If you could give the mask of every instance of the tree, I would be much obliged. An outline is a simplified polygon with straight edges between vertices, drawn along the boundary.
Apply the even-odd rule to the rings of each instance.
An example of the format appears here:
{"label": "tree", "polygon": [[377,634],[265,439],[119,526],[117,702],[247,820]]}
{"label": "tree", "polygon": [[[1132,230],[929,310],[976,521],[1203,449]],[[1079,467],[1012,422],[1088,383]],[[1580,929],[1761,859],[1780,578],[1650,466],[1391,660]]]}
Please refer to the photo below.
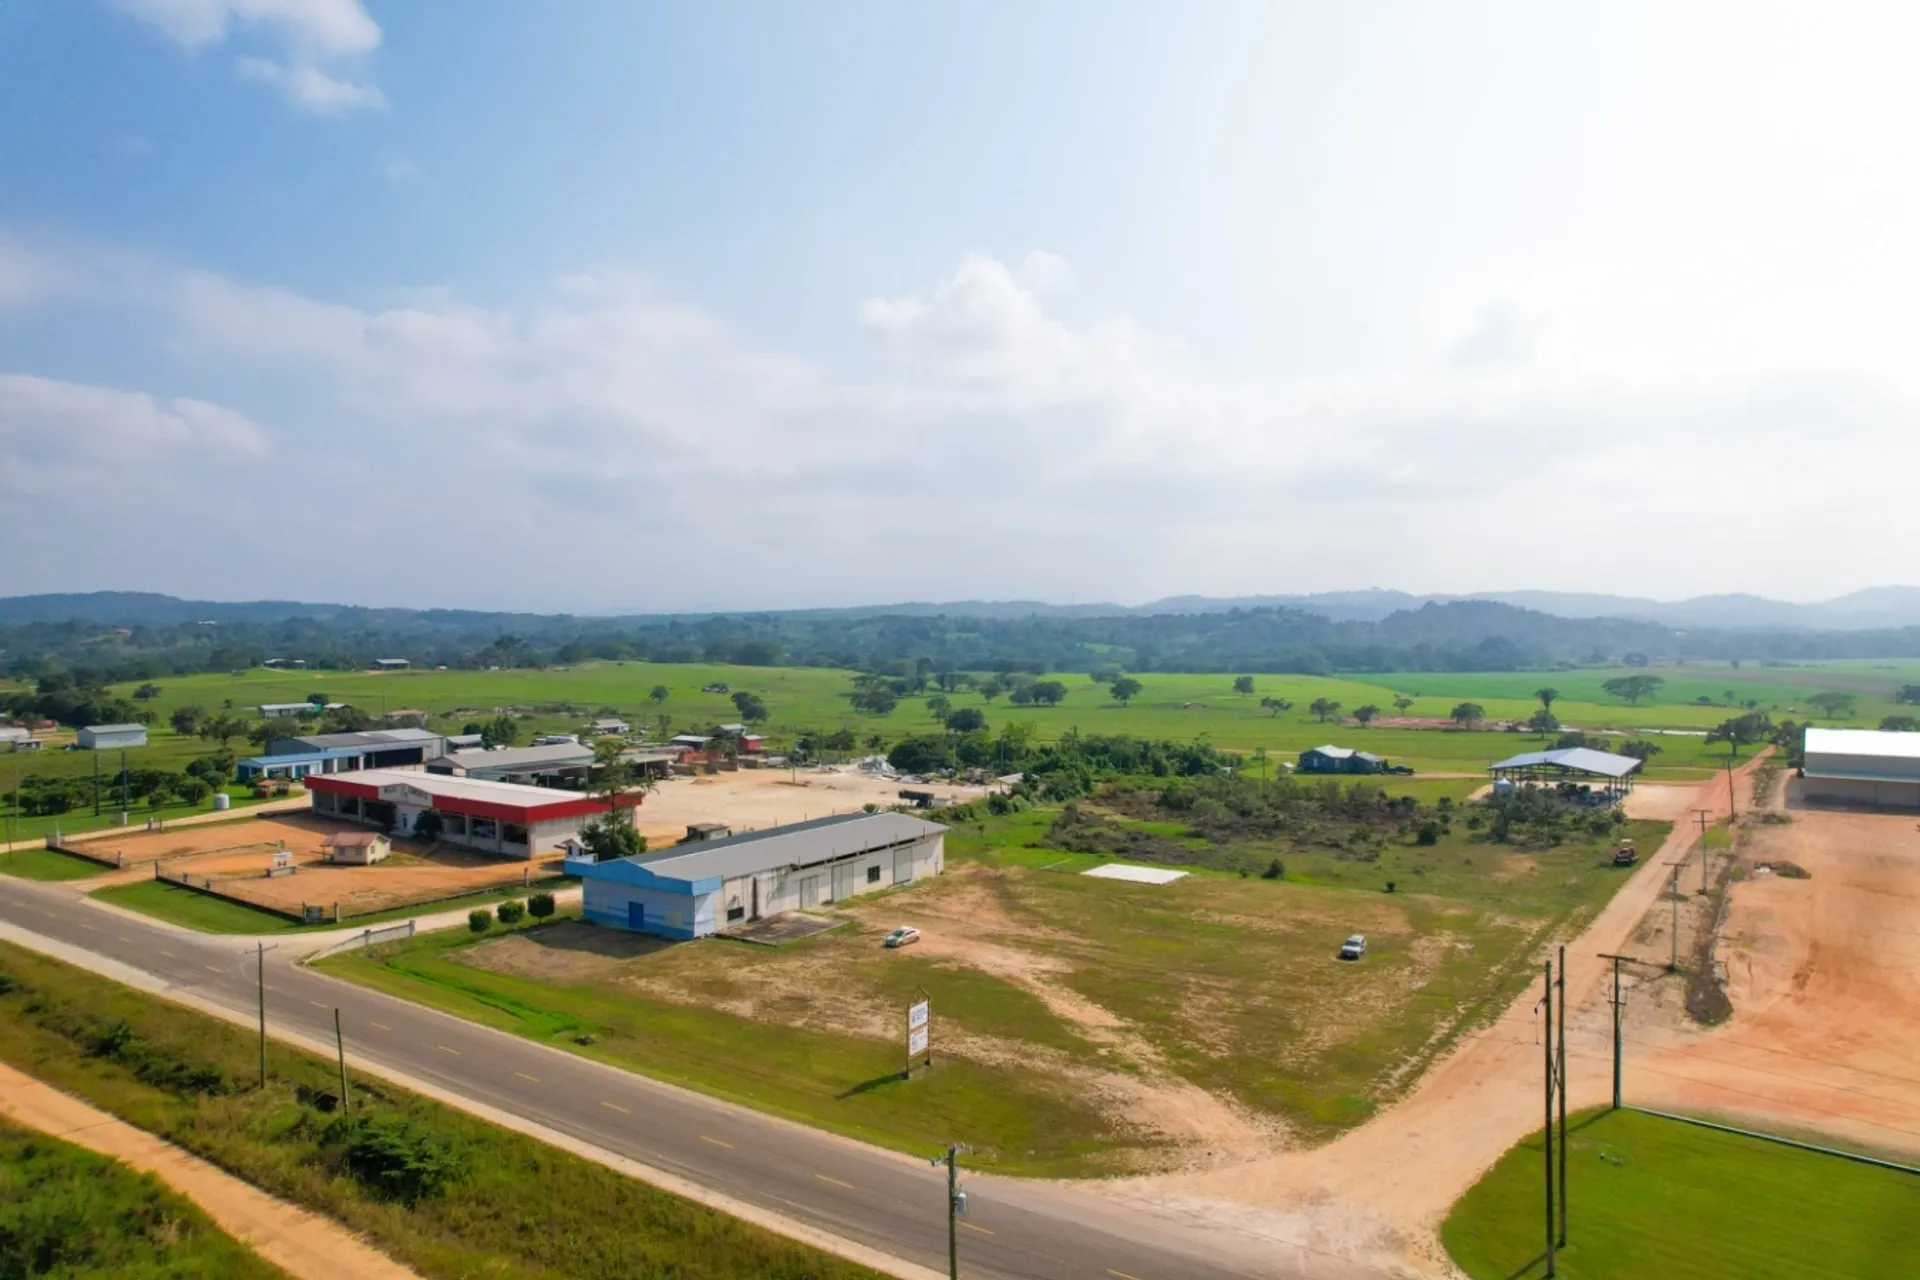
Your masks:
{"label": "tree", "polygon": [[1920,704],[1920,684],[1910,684],[1903,684],[1895,694],[1893,700],[1898,703],[1913,705]]}
{"label": "tree", "polygon": [[594,861],[608,861],[637,855],[646,851],[647,843],[634,826],[632,804],[627,801],[633,792],[651,790],[651,777],[635,777],[633,769],[624,759],[625,745],[616,738],[601,738],[594,743],[595,762],[590,776],[589,795],[609,805],[607,811],[581,827],[579,839]]}
{"label": "tree", "polygon": [[743,721],[750,724],[757,724],[765,721],[768,717],[768,709],[763,699],[759,695],[749,692],[741,691],[733,694],[731,699]]}
{"label": "tree", "polygon": [[200,725],[198,732],[203,739],[218,742],[223,751],[232,738],[246,736],[249,727],[246,721],[223,713],[213,717]]}
{"label": "tree", "polygon": [[1363,727],[1368,726],[1379,714],[1379,708],[1371,704],[1365,704],[1355,709],[1352,714],[1357,723]]}
{"label": "tree", "polygon": [[498,917],[501,923],[511,926],[519,923],[526,916],[526,905],[516,900],[509,900],[499,904],[497,911]]}
{"label": "tree", "polygon": [[1309,710],[1319,722],[1324,723],[1338,715],[1342,707],[1342,703],[1323,697],[1316,698],[1309,706]]}
{"label": "tree", "polygon": [[936,694],[926,699],[926,705],[927,709],[934,719],[944,724],[952,707],[951,699],[943,694]]}
{"label": "tree", "polygon": [[887,757],[889,765],[899,772],[913,774],[927,774],[951,768],[953,762],[952,749],[945,736],[924,735],[905,738],[893,746]]}
{"label": "tree", "polygon": [[1114,681],[1110,688],[1110,695],[1124,707],[1132,698],[1140,693],[1143,687],[1140,681],[1132,677],[1122,676]]}
{"label": "tree", "polygon": [[1403,716],[1414,703],[1414,699],[1403,694],[1394,697],[1393,704],[1397,712]]}
{"label": "tree", "polygon": [[470,931],[476,934],[486,933],[491,927],[494,919],[492,910],[488,908],[477,908],[470,911],[468,919]]}
{"label": "tree", "polygon": [[1450,719],[1463,728],[1472,729],[1486,717],[1483,705],[1472,702],[1462,702],[1454,707],[1450,713]]}
{"label": "tree", "polygon": [[200,725],[207,715],[205,709],[198,705],[187,705],[178,708],[170,714],[169,722],[175,733],[184,736],[198,735]]}
{"label": "tree", "polygon": [[1879,725],[1880,730],[1886,732],[1920,732],[1920,718],[1911,715],[1901,714],[1884,718]]}
{"label": "tree", "polygon": [[1708,745],[1723,741],[1728,742],[1731,753],[1736,754],[1741,746],[1768,741],[1774,736],[1775,728],[1769,716],[1755,711],[1724,721],[1706,734],[1704,742]]}
{"label": "tree", "polygon": [[1661,753],[1663,748],[1657,744],[1641,740],[1635,740],[1621,744],[1617,749],[1617,754],[1637,758],[1644,762]]}
{"label": "tree", "polygon": [[670,690],[663,684],[656,684],[652,689],[649,695],[650,699],[657,705],[662,704],[670,698]]}
{"label": "tree", "polygon": [[1528,728],[1532,731],[1545,735],[1558,732],[1561,727],[1560,723],[1550,710],[1544,707],[1532,714],[1528,722]]}
{"label": "tree", "polygon": [[554,915],[556,908],[556,902],[551,892],[539,892],[530,897],[527,904],[528,912],[536,919],[544,919]]}
{"label": "tree", "polygon": [[134,690],[132,697],[139,701],[147,701],[159,696],[162,691],[161,687],[151,682],[144,682]]}
{"label": "tree", "polygon": [[1615,697],[1635,706],[1655,696],[1665,683],[1662,677],[1647,675],[1633,675],[1606,680],[1601,687],[1609,696]]}
{"label": "tree", "polygon": [[946,718],[945,723],[950,732],[965,734],[983,730],[988,726],[983,712],[977,708],[967,707],[953,711]]}
{"label": "tree", "polygon": [[1557,688],[1550,686],[1544,686],[1534,691],[1533,695],[1541,704],[1543,711],[1550,713],[1553,702],[1560,698],[1561,694]]}
{"label": "tree", "polygon": [[868,735],[864,741],[865,748],[870,751],[877,752],[886,750],[889,741],[882,733],[874,732]]}
{"label": "tree", "polygon": [[264,749],[279,734],[276,728],[269,720],[260,720],[249,726],[246,736],[251,743]]}
{"label": "tree", "polygon": [[201,778],[188,776],[177,785],[175,793],[186,804],[196,806],[206,799],[212,792],[213,787]]}
{"label": "tree", "polygon": [[1033,701],[1045,705],[1058,705],[1067,695],[1067,689],[1060,681],[1036,681],[1028,687]]}
{"label": "tree", "polygon": [[510,715],[500,714],[488,721],[482,730],[483,743],[488,747],[507,747],[515,744],[519,737],[519,725]]}
{"label": "tree", "polygon": [[1233,682],[1233,689],[1236,694],[1249,695],[1254,692],[1255,686],[1253,677],[1249,675],[1242,675],[1235,678]]}
{"label": "tree", "polygon": [[1831,719],[1849,718],[1855,713],[1857,701],[1856,695],[1842,692],[1821,692],[1806,698],[1806,703],[1824,718]]}
{"label": "tree", "polygon": [[1260,699],[1259,706],[1263,709],[1267,710],[1275,717],[1292,708],[1293,704],[1290,700],[1269,696],[1264,696]]}
{"label": "tree", "polygon": [[417,816],[414,821],[412,834],[416,839],[431,843],[440,839],[444,831],[444,821],[437,810],[427,809]]}
{"label": "tree", "polygon": [[993,700],[1007,691],[1007,684],[998,676],[992,676],[978,686],[978,690],[984,699],[990,704]]}

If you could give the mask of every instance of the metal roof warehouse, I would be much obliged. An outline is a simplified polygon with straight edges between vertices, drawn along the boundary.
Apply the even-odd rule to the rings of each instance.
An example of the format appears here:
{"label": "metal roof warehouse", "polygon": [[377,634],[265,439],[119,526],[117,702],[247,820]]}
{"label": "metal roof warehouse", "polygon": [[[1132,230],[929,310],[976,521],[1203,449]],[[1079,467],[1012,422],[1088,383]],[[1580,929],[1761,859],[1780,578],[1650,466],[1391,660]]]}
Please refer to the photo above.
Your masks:
{"label": "metal roof warehouse", "polygon": [[583,917],[594,923],[681,938],[706,936],[729,924],[805,909],[939,874],[944,869],[944,826],[897,813],[841,815],[714,840],[690,842],[662,852],[605,862],[569,858],[566,871],[584,879]]}
{"label": "metal roof warehouse", "polygon": [[1806,800],[1882,808],[1920,808],[1920,733],[1816,728],[1805,729],[1801,789]]}

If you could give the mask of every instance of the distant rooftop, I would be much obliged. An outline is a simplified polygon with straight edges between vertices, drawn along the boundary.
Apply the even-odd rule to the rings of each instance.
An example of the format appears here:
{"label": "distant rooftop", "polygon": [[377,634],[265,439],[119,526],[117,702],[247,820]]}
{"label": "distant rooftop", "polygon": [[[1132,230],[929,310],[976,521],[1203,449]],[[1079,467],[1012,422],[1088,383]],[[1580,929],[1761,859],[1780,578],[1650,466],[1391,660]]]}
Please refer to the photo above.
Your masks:
{"label": "distant rooftop", "polygon": [[941,825],[898,813],[882,812],[839,815],[712,840],[688,842],[657,854],[643,854],[627,860],[662,878],[692,881],[716,877],[731,878],[784,867],[801,867],[905,843],[948,830]]}

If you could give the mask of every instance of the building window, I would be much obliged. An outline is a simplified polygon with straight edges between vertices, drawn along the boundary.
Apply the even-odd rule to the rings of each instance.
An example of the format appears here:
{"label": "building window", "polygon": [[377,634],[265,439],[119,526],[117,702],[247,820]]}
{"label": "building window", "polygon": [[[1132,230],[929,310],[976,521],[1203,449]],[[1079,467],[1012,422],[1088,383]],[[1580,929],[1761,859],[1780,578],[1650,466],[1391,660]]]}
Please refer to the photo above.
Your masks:
{"label": "building window", "polygon": [[867,868],[866,881],[869,884],[876,884],[880,882],[881,878],[881,868],[877,865],[872,865]]}
{"label": "building window", "polygon": [[729,922],[738,921],[744,919],[745,915],[745,908],[739,905],[729,906],[726,912],[726,917]]}
{"label": "building window", "polygon": [[495,820],[475,817],[472,822],[471,838],[475,839],[491,841],[495,839],[497,830]]}
{"label": "building window", "polygon": [[502,838],[504,842],[514,844],[526,844],[528,840],[528,832],[525,826],[514,824],[504,824],[502,832]]}

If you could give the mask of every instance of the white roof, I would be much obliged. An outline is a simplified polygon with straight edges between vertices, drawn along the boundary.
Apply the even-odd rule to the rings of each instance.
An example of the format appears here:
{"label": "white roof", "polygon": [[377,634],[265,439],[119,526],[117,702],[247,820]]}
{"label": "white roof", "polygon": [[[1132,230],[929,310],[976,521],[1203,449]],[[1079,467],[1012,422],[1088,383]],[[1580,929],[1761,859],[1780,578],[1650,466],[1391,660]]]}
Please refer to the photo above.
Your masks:
{"label": "white roof", "polygon": [[1639,769],[1643,763],[1639,758],[1586,748],[1562,748],[1517,754],[1490,766],[1492,770],[1554,766],[1585,773],[1617,778],[1623,777]]}
{"label": "white roof", "polygon": [[138,723],[123,723],[119,724],[95,725],[86,726],[84,731],[93,734],[145,732],[146,726]]}
{"label": "white roof", "polygon": [[592,798],[582,793],[561,789],[428,773],[410,769],[368,769],[321,775],[327,779],[382,788],[405,784],[432,795],[527,807],[537,807],[570,803]]}
{"label": "white roof", "polygon": [[1089,877],[1156,885],[1166,884],[1189,875],[1185,871],[1120,864],[1106,864],[1089,869],[1081,874]]}
{"label": "white roof", "polygon": [[1920,759],[1920,733],[1870,730],[1816,728],[1810,727],[1805,730],[1804,746],[1806,753],[1830,756],[1851,756]]}

